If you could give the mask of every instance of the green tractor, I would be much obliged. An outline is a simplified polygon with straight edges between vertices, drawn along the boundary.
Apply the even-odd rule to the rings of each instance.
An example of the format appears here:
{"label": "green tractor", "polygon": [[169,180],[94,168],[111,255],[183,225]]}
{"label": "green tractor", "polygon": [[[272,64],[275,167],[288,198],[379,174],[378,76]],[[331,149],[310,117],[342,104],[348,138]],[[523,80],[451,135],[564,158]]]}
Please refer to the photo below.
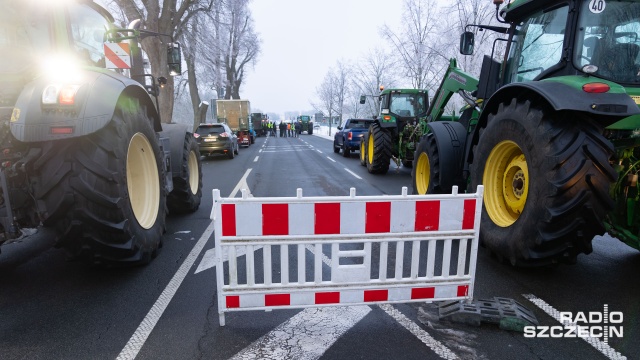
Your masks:
{"label": "green tractor", "polygon": [[[574,263],[578,254],[591,252],[593,237],[608,232],[631,246],[640,249],[640,195],[637,181],[640,170],[640,66],[637,59],[640,49],[640,2],[629,0],[612,1],[596,0],[514,0],[500,10],[503,0],[494,0],[498,19],[506,26],[468,25],[505,35],[506,53],[501,62],[485,55],[478,80],[460,70],[453,59],[429,108],[423,136],[416,151],[413,173],[414,192],[419,194],[449,192],[454,185],[469,187],[472,192],[481,184],[485,187],[480,236],[482,244],[498,256],[517,266],[540,266],[558,263]],[[455,121],[442,121],[443,109],[454,92],[459,94],[469,104]],[[465,56],[473,53],[474,33],[467,31],[461,37],[460,50]]]}
{"label": "green tractor", "polygon": [[[381,92],[379,96],[380,106],[380,113],[370,127],[366,136],[361,140],[360,149],[361,164],[367,167],[370,174],[383,174],[388,171],[391,159],[395,162],[398,169],[401,163],[406,167],[411,167],[413,163],[413,156],[418,142],[421,137],[428,106],[428,94],[427,90],[411,89],[384,89],[381,85]],[[365,104],[366,96],[361,96],[360,103]]]}
{"label": "green tractor", "polygon": [[311,117],[308,115],[302,115],[297,117],[297,120],[298,124],[302,124],[301,130],[299,131],[303,132],[306,131],[308,135],[312,135],[313,133],[313,122],[311,121]]}

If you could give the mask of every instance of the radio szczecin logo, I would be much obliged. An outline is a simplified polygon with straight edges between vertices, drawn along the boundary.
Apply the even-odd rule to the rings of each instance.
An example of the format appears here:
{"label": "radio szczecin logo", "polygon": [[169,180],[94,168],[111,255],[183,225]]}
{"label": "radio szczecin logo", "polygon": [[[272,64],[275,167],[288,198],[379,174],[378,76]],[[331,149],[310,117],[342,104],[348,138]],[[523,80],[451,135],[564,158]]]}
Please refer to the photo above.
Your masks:
{"label": "radio szczecin logo", "polygon": [[604,312],[579,312],[574,315],[572,312],[559,312],[559,322],[563,325],[549,326],[524,326],[524,336],[528,338],[599,338],[607,345],[609,338],[618,337],[623,338],[623,313],[618,311],[608,312],[608,305],[604,305]]}

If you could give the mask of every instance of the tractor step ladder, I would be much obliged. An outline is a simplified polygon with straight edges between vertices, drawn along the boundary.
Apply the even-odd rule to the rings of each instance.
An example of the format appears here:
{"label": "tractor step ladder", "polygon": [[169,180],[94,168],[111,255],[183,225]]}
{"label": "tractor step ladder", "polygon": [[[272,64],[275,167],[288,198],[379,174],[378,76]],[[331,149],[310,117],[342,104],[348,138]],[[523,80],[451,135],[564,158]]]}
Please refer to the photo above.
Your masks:
{"label": "tractor step ladder", "polygon": [[401,195],[387,196],[356,196],[352,187],[349,196],[303,197],[299,188],[296,197],[249,198],[245,189],[241,198],[222,198],[218,189],[213,190],[213,206],[211,214],[214,224],[218,307],[221,327],[225,325],[225,313],[235,311],[413,302],[427,302],[449,300],[472,300],[475,277],[483,189],[480,185],[475,194],[458,194],[455,186],[451,194],[435,195],[407,195],[407,188],[403,186]]}

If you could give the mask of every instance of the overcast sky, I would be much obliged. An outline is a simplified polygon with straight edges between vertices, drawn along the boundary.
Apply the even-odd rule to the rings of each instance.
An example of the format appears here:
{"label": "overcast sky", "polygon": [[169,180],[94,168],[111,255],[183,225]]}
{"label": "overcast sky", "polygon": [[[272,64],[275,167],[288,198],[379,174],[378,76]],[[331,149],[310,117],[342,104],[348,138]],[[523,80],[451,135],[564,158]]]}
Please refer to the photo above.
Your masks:
{"label": "overcast sky", "polygon": [[282,114],[286,111],[303,111],[312,109],[311,101],[315,101],[317,88],[321,83],[329,68],[335,65],[339,59],[355,61],[370,49],[388,45],[378,33],[384,22],[395,30],[400,28],[403,1],[397,0],[254,0],[250,6],[256,29],[262,41],[262,53],[257,57],[255,68],[249,69],[240,91],[241,97],[251,101],[252,109]]}

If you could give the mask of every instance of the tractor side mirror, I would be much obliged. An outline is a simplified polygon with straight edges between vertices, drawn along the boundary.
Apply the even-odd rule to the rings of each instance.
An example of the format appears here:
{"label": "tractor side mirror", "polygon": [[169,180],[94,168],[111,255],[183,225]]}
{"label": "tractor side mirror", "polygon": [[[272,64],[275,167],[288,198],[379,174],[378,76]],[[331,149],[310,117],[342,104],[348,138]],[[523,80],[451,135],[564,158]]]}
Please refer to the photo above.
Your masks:
{"label": "tractor side mirror", "polygon": [[466,31],[461,35],[460,42],[460,53],[464,55],[472,55],[474,50],[474,33],[472,32]]}
{"label": "tractor side mirror", "polygon": [[359,103],[361,104],[365,104],[366,100],[366,96],[365,95],[361,95],[360,98]]}
{"label": "tractor side mirror", "polygon": [[167,60],[169,71],[170,76],[176,76],[182,74],[181,67],[182,62],[181,57],[180,43],[169,43],[167,50]]}

